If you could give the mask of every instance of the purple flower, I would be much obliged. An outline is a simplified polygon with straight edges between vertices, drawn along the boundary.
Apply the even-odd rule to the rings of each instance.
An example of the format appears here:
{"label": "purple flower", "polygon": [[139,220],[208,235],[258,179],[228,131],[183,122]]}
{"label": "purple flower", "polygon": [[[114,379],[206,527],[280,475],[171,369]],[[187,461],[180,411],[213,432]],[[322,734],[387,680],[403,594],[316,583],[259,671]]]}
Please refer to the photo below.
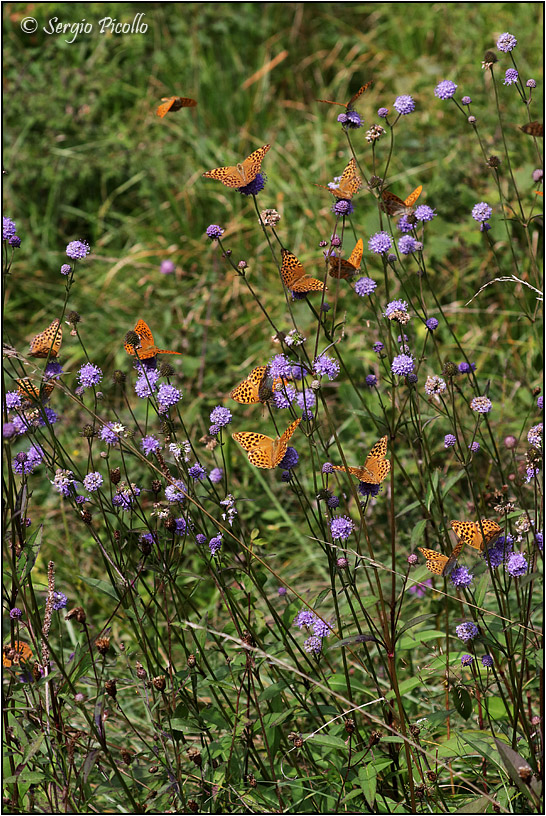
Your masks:
{"label": "purple flower", "polygon": [[531,427],[527,435],[527,439],[530,445],[538,449],[542,448],[543,428],[543,423],[540,423],[532,427]]}
{"label": "purple flower", "polygon": [[474,639],[479,634],[479,630],[476,624],[472,622],[464,622],[456,627],[456,633],[459,638],[464,642]]}
{"label": "purple flower", "polygon": [[88,388],[99,384],[103,376],[102,370],[97,366],[91,363],[87,363],[80,368],[78,376],[81,387]]}
{"label": "purple flower", "polygon": [[373,484],[362,481],[360,481],[357,488],[359,493],[366,498],[370,496],[375,497],[377,496],[381,488],[381,484]]}
{"label": "purple flower", "polygon": [[540,469],[537,467],[527,467],[526,472],[526,477],[525,479],[526,483],[530,483],[532,479],[537,478],[538,478],[540,473]]}
{"label": "purple flower", "polygon": [[334,379],[338,376],[340,369],[339,363],[325,354],[320,354],[313,362],[313,372],[319,376],[326,375],[330,381]]}
{"label": "purple flower", "polygon": [[531,78],[526,81],[526,87],[533,89],[537,87],[537,84],[535,80]]}
{"label": "purple flower", "polygon": [[305,609],[299,612],[296,616],[292,624],[300,629],[304,627],[309,628],[315,623],[316,619],[316,614],[309,610]]}
{"label": "purple flower", "polygon": [[441,100],[445,100],[449,99],[453,97],[458,87],[455,83],[450,80],[442,80],[436,87],[434,91],[434,95]]}
{"label": "purple flower", "polygon": [[83,259],[88,255],[91,250],[89,245],[87,242],[77,241],[72,241],[67,245],[66,250],[66,255],[70,258],[74,260]]}
{"label": "purple flower", "polygon": [[354,207],[351,200],[346,199],[339,199],[332,205],[332,212],[335,214],[345,216],[351,215],[354,211]]}
{"label": "purple flower", "polygon": [[414,225],[408,221],[407,215],[402,215],[397,223],[397,227],[401,232],[406,233],[410,233],[414,230]]}
{"label": "purple flower", "polygon": [[64,372],[62,366],[59,362],[55,361],[49,361],[45,368],[44,373],[44,379],[48,380],[51,379],[59,379]]}
{"label": "purple flower", "polygon": [[476,366],[475,363],[470,363],[470,364],[464,361],[464,362],[459,363],[458,368],[460,373],[469,373],[476,370]]}
{"label": "purple flower", "polygon": [[161,261],[160,269],[160,273],[165,275],[172,274],[175,270],[175,265],[173,261],[169,259],[165,259]]}
{"label": "purple flower", "polygon": [[418,243],[412,236],[408,235],[403,235],[398,242],[398,248],[400,253],[404,255],[408,255],[414,252],[417,248]]}
{"label": "purple flower", "polygon": [[332,464],[328,462],[327,462],[322,465],[321,473],[326,474],[330,474],[334,472]]}
{"label": "purple flower", "polygon": [[207,540],[205,535],[201,534],[197,534],[195,538],[197,544],[201,545],[205,544]]}
{"label": "purple flower", "polygon": [[281,409],[285,409],[289,408],[296,398],[296,390],[291,386],[284,386],[281,390],[275,391],[273,397],[273,401],[276,408]]}
{"label": "purple flower", "polygon": [[333,509],[337,508],[340,504],[340,501],[338,497],[334,495],[331,495],[326,501],[328,508]]}
{"label": "purple flower", "polygon": [[358,113],[354,110],[350,110],[345,113],[338,114],[337,121],[339,122],[347,129],[352,129],[361,127],[363,123]]}
{"label": "purple flower", "polygon": [[429,396],[438,395],[445,392],[447,390],[447,386],[444,380],[440,377],[436,375],[429,375],[426,380],[424,388],[425,393]]}
{"label": "purple flower", "polygon": [[55,490],[56,490],[64,497],[69,498],[75,492],[76,484],[74,480],[72,471],[65,469],[58,468],[56,471],[55,478],[51,482]]}
{"label": "purple flower", "polygon": [[473,580],[473,575],[469,572],[467,568],[463,566],[458,566],[453,569],[450,575],[450,580],[453,585],[457,588],[465,588],[469,586]]}
{"label": "purple flower", "polygon": [[513,577],[519,577],[525,575],[528,570],[528,564],[525,556],[521,553],[511,553],[508,558],[506,568],[509,574]]}
{"label": "purple flower", "polygon": [[5,393],[5,405],[8,410],[14,410],[20,408],[22,405],[22,398],[20,394],[16,391],[9,391]]}
{"label": "purple flower", "polygon": [[362,297],[371,295],[377,287],[377,283],[372,279],[368,277],[361,277],[356,281],[354,286],[354,290],[356,294]]}
{"label": "purple flower", "polygon": [[315,393],[310,389],[305,388],[302,392],[298,393],[296,397],[296,402],[299,408],[303,410],[307,411],[315,406],[316,400]]}
{"label": "purple flower", "polygon": [[472,399],[470,404],[470,408],[474,411],[480,413],[487,413],[491,411],[492,407],[492,403],[490,399],[484,396],[480,396]]}
{"label": "purple flower", "polygon": [[207,227],[206,232],[207,236],[211,239],[219,239],[225,231],[220,226],[213,224]]}
{"label": "purple flower", "polygon": [[489,223],[485,222],[484,222],[480,224],[480,231],[482,232],[486,232],[490,230],[491,229],[491,225]]}
{"label": "purple flower", "polygon": [[378,341],[379,342],[374,343],[372,347],[373,351],[378,354],[382,352],[384,348],[384,344],[382,342]]}
{"label": "purple flower", "polygon": [[377,378],[374,374],[370,374],[366,376],[366,385],[371,388],[376,386],[377,384]]}
{"label": "purple flower", "polygon": [[473,655],[466,654],[461,657],[461,665],[465,667],[471,665],[474,659]]}
{"label": "purple flower", "polygon": [[120,438],[119,435],[123,430],[123,426],[118,423],[114,423],[110,422],[105,424],[102,428],[100,434],[101,440],[104,441],[109,445],[114,446],[118,443]]}
{"label": "purple flower", "polygon": [[446,449],[452,447],[456,444],[456,437],[452,434],[446,434],[444,440],[444,446]]}
{"label": "purple flower", "polygon": [[157,399],[160,413],[166,413],[169,407],[177,404],[182,398],[182,393],[174,386],[168,383],[162,383],[159,387],[157,393]]}
{"label": "purple flower", "polygon": [[347,568],[349,563],[347,558],[343,557],[339,557],[336,562],[336,566],[340,569],[344,569]]}
{"label": "purple flower", "polygon": [[17,248],[21,246],[21,239],[19,236],[15,235],[8,239],[8,241],[9,245],[14,248]]}
{"label": "purple flower", "polygon": [[438,327],[439,323],[437,319],[433,317],[429,318],[425,321],[425,323],[426,327],[431,331],[433,331]]}
{"label": "purple flower", "polygon": [[175,523],[176,527],[175,533],[178,535],[185,535],[187,528],[187,523],[184,518],[180,517],[180,518],[175,519]]}
{"label": "purple flower", "polygon": [[306,652],[317,655],[321,653],[322,647],[322,641],[320,637],[315,636],[311,636],[304,641],[303,647]]}
{"label": "purple flower", "polygon": [[4,422],[2,428],[3,438],[8,439],[14,436],[17,432],[16,425],[12,422]]}
{"label": "purple flower", "polygon": [[506,69],[505,77],[503,81],[503,85],[511,85],[516,83],[518,78],[518,71],[512,68]]}
{"label": "purple flower", "polygon": [[370,251],[376,254],[383,254],[389,251],[393,244],[391,236],[386,231],[382,231],[372,235],[368,242],[368,247]]}
{"label": "purple flower", "polygon": [[56,611],[66,607],[68,601],[67,596],[63,593],[58,591],[54,591],[52,596],[53,600],[53,609]]}
{"label": "purple flower", "polygon": [[538,548],[542,553],[543,549],[543,534],[540,530],[535,533],[535,540]]}
{"label": "purple flower", "polygon": [[534,170],[532,174],[532,178],[534,182],[541,183],[543,179],[543,170],[539,168]]}
{"label": "purple flower", "polygon": [[103,483],[103,479],[102,475],[98,472],[91,472],[84,477],[83,482],[84,487],[90,492],[94,492],[98,490]]}
{"label": "purple flower", "polygon": [[287,592],[287,590],[285,587],[281,586],[280,586],[277,591],[279,596],[283,597],[286,596]]}
{"label": "purple flower", "polygon": [[20,608],[15,607],[10,610],[10,611],[9,615],[11,620],[17,620],[21,618],[22,616],[22,612]]}
{"label": "purple flower", "polygon": [[65,276],[67,276],[71,273],[72,269],[72,267],[68,264],[62,264],[60,268],[60,273]]}
{"label": "purple flower", "polygon": [[389,113],[389,109],[384,107],[380,107],[377,111],[377,113],[378,117],[382,118],[386,118],[387,117]]}
{"label": "purple flower", "polygon": [[470,105],[472,101],[470,97],[465,95],[465,96],[462,97],[461,102],[464,105]]}
{"label": "purple flower", "polygon": [[238,188],[238,192],[244,195],[250,196],[251,195],[256,195],[265,187],[266,179],[265,175],[259,172],[254,179],[246,185]]}
{"label": "purple flower", "polygon": [[36,467],[40,465],[45,455],[43,449],[38,445],[31,445],[27,452],[21,452],[16,455],[12,461],[13,470],[20,475],[26,475],[32,473]]}
{"label": "purple flower", "polygon": [[222,481],[224,472],[222,468],[214,467],[209,474],[209,478],[211,482],[216,483]]}
{"label": "purple flower", "polygon": [[[422,582],[417,583],[413,585],[408,588],[408,592],[411,594],[415,594],[418,598],[423,598],[426,594],[426,589],[432,586],[432,581],[430,578]],[[415,558],[415,562],[417,562],[417,555],[413,554],[407,558],[409,563],[409,558],[413,556]]]}
{"label": "purple flower", "polygon": [[188,469],[188,475],[195,481],[199,480],[203,480],[206,476],[206,470],[198,463],[197,463]]}
{"label": "purple flower", "polygon": [[485,222],[491,217],[492,213],[492,208],[485,202],[481,202],[473,206],[472,213],[472,217],[478,222]]}
{"label": "purple flower", "polygon": [[482,665],[487,668],[491,668],[494,664],[493,658],[489,655],[483,655],[481,659]]}
{"label": "purple flower", "polygon": [[507,32],[501,35],[498,39],[496,45],[498,50],[506,53],[511,51],[515,48],[517,44],[517,40],[514,36]]}
{"label": "purple flower", "polygon": [[333,626],[330,622],[326,622],[317,617],[313,625],[313,634],[320,638],[324,638],[329,637],[333,630]]}
{"label": "purple flower", "polygon": [[337,539],[346,540],[353,531],[354,529],[354,522],[347,516],[335,516],[330,523],[330,530],[333,539]]}
{"label": "purple flower", "polygon": [[396,110],[399,115],[407,115],[411,113],[415,110],[415,103],[410,95],[402,95],[397,97],[393,105],[394,109]]}
{"label": "purple flower", "polygon": [[142,439],[141,444],[141,448],[145,455],[148,456],[152,453],[158,452],[161,448],[160,443],[158,439],[151,435],[147,435]]}
{"label": "purple flower", "polygon": [[220,534],[215,537],[211,538],[209,542],[209,549],[212,556],[214,557],[220,549],[222,545],[222,534]]}
{"label": "purple flower", "polygon": [[232,415],[230,410],[222,406],[216,406],[211,412],[209,418],[212,424],[218,428],[222,428],[228,424],[232,421]]}
{"label": "purple flower", "polygon": [[285,355],[281,353],[282,354],[277,354],[269,364],[269,374],[274,379],[281,377],[285,377],[289,378],[291,375],[292,365]]}
{"label": "purple flower", "polygon": [[3,240],[8,240],[14,236],[15,236],[17,230],[15,222],[11,218],[3,216]]}
{"label": "purple flower", "polygon": [[400,354],[393,359],[391,366],[391,370],[393,374],[401,376],[407,376],[414,372],[415,362],[411,356],[404,354]]}
{"label": "purple flower", "polygon": [[432,220],[436,215],[435,210],[429,206],[424,204],[420,204],[415,210],[414,215],[417,221],[424,222],[428,222]]}
{"label": "purple flower", "polygon": [[173,484],[168,485],[165,490],[165,495],[166,499],[170,502],[182,502],[186,497],[187,490],[185,484],[180,480],[175,480]]}
{"label": "purple flower", "polygon": [[476,441],[474,441],[467,447],[474,453],[480,450],[480,444]]}
{"label": "purple flower", "polygon": [[387,304],[384,314],[385,317],[389,318],[396,312],[407,312],[408,308],[407,302],[400,300],[393,300]]}
{"label": "purple flower", "polygon": [[283,458],[278,466],[282,469],[289,470],[293,469],[297,464],[299,460],[299,455],[294,447],[289,446]]}

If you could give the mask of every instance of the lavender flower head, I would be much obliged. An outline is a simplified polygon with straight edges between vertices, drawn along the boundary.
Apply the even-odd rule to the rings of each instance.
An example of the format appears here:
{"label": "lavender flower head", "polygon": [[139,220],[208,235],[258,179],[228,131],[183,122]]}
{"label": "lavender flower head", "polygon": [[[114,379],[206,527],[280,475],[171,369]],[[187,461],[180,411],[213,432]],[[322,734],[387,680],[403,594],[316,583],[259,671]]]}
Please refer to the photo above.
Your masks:
{"label": "lavender flower head", "polygon": [[389,113],[389,109],[384,107],[380,107],[377,111],[377,114],[379,118],[387,118],[387,117]]}
{"label": "lavender flower head", "polygon": [[438,327],[439,323],[437,319],[433,317],[429,318],[425,321],[425,323],[426,327],[431,331],[433,331]]}
{"label": "lavender flower head", "polygon": [[411,254],[417,250],[418,246],[418,242],[410,235],[403,235],[398,242],[398,246],[399,252],[403,255],[407,255]]}
{"label": "lavender flower head", "polygon": [[212,240],[221,238],[222,234],[224,233],[224,229],[223,229],[218,225],[212,224],[207,227],[206,232],[207,236]]}
{"label": "lavender flower head", "polygon": [[16,235],[16,230],[17,230],[15,222],[11,218],[4,216],[3,219],[3,240],[8,240]]}
{"label": "lavender flower head", "polygon": [[406,301],[400,300],[393,300],[388,303],[386,307],[385,312],[383,313],[385,317],[390,318],[396,313],[401,312],[408,312],[408,305]]}
{"label": "lavender flower head", "polygon": [[527,438],[530,445],[538,449],[542,448],[543,432],[543,423],[540,423],[532,427],[531,427],[527,435]]}
{"label": "lavender flower head", "polygon": [[517,40],[514,36],[507,32],[505,32],[499,37],[497,41],[496,46],[498,50],[506,53],[511,52],[515,48],[517,44]]}
{"label": "lavender flower head", "polygon": [[526,574],[528,570],[528,564],[525,556],[521,553],[511,553],[508,558],[506,566],[506,569],[511,577],[520,577]]}
{"label": "lavender flower head", "polygon": [[77,241],[72,241],[67,245],[66,250],[66,255],[70,258],[74,260],[83,259],[88,255],[91,250],[89,245],[87,242]]}
{"label": "lavender flower head", "polygon": [[52,596],[53,600],[53,608],[56,612],[66,607],[68,601],[67,596],[63,593],[58,591],[54,591]]}
{"label": "lavender flower head", "polygon": [[275,379],[282,377],[291,378],[292,364],[283,353],[276,355],[270,363],[269,366],[269,373],[272,378]]}
{"label": "lavender flower head", "polygon": [[345,129],[354,129],[359,128],[363,125],[361,118],[357,112],[353,110],[350,110],[345,113],[340,113],[337,118],[337,121],[341,123]]}
{"label": "lavender flower head", "polygon": [[320,354],[313,362],[313,372],[319,376],[326,375],[330,381],[338,376],[340,369],[339,363],[325,354]]}
{"label": "lavender flower head", "polygon": [[393,244],[391,236],[386,231],[382,231],[372,235],[368,242],[368,247],[370,251],[376,254],[383,254],[388,252],[391,248]]}
{"label": "lavender flower head", "polygon": [[414,372],[415,362],[411,356],[404,354],[400,354],[393,359],[391,366],[391,370],[393,374],[401,376],[407,376]]}
{"label": "lavender flower head", "polygon": [[159,413],[164,413],[168,412],[169,407],[176,405],[182,398],[182,392],[174,386],[168,383],[162,383],[159,387],[157,393],[157,398],[159,410]]}
{"label": "lavender flower head", "polygon": [[463,667],[471,665],[474,659],[473,655],[466,654],[461,657],[461,664]]}
{"label": "lavender flower head", "polygon": [[417,221],[423,222],[427,222],[432,221],[436,214],[435,210],[428,205],[424,204],[420,204],[415,210],[414,215]]}
{"label": "lavender flower head", "polygon": [[377,287],[377,283],[372,279],[368,277],[360,277],[355,283],[354,290],[358,296],[363,297],[371,295]]}
{"label": "lavender flower head", "polygon": [[485,222],[491,217],[492,213],[492,208],[485,202],[481,202],[473,206],[472,213],[472,217],[478,222]]}
{"label": "lavender flower head", "polygon": [[322,647],[322,639],[316,636],[312,636],[304,641],[303,647],[306,652],[317,655],[321,653]]}
{"label": "lavender flower head", "polygon": [[85,476],[83,480],[83,484],[86,490],[90,492],[94,492],[98,490],[103,483],[103,479],[102,475],[98,472],[91,472]]}
{"label": "lavender flower head", "polygon": [[458,86],[450,80],[442,80],[436,87],[434,91],[434,95],[438,98],[442,100],[446,100],[451,98],[454,96]]}
{"label": "lavender flower head", "polygon": [[232,416],[231,411],[223,406],[216,406],[211,412],[209,418],[213,426],[219,429],[229,424],[232,420]]}
{"label": "lavender flower head", "polygon": [[410,95],[402,95],[397,97],[393,105],[394,109],[396,110],[399,115],[407,115],[411,113],[415,110],[415,103]]}
{"label": "lavender flower head", "polygon": [[492,403],[490,399],[484,396],[480,396],[472,399],[470,406],[473,411],[480,413],[487,413],[491,411],[492,407]]}
{"label": "lavender flower head", "polygon": [[506,69],[505,76],[503,83],[505,85],[512,85],[516,83],[518,79],[518,71],[512,68]]}
{"label": "lavender flower head", "polygon": [[220,534],[215,537],[211,538],[208,545],[211,554],[214,558],[218,552],[221,548],[222,544],[222,534]]}
{"label": "lavender flower head", "polygon": [[81,387],[85,388],[89,388],[99,383],[103,376],[102,370],[97,366],[91,363],[87,363],[80,368],[78,376]]}
{"label": "lavender flower head", "polygon": [[348,516],[336,516],[331,520],[330,527],[332,538],[337,539],[346,540],[353,531],[354,529],[354,523]]}
{"label": "lavender flower head", "polygon": [[463,566],[458,566],[453,569],[450,575],[450,580],[453,585],[457,588],[466,588],[472,583],[473,579],[473,575],[469,572],[467,568]]}
{"label": "lavender flower head", "polygon": [[212,483],[217,483],[222,481],[224,472],[223,468],[215,467],[210,471],[209,478]]}
{"label": "lavender flower head", "polygon": [[304,627],[309,628],[314,625],[317,618],[315,614],[309,610],[305,609],[299,612],[296,616],[292,624],[300,629]]}
{"label": "lavender flower head", "polygon": [[467,642],[475,638],[479,634],[479,630],[476,624],[472,622],[464,622],[456,627],[456,634],[463,642]]}
{"label": "lavender flower head", "polygon": [[482,665],[487,668],[491,668],[494,664],[493,658],[489,655],[483,655],[481,659]]}
{"label": "lavender flower head", "polygon": [[335,214],[345,216],[351,215],[354,211],[354,206],[350,200],[346,199],[339,199],[332,205],[332,212]]}

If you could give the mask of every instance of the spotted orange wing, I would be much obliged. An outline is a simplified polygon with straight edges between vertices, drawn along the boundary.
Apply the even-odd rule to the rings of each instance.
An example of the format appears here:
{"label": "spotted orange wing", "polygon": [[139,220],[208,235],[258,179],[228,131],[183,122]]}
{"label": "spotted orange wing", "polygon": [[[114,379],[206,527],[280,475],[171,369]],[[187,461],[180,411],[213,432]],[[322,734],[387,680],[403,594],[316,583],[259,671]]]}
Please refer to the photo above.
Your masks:
{"label": "spotted orange wing", "polygon": [[313,291],[323,290],[325,287],[323,282],[307,275],[302,265],[293,253],[283,248],[281,252],[282,263],[280,272],[283,283],[291,291],[303,293]]}
{"label": "spotted orange wing", "polygon": [[322,102],[328,104],[341,106],[346,108],[348,110],[352,110],[355,103],[366,90],[372,85],[372,81],[371,81],[361,86],[357,92],[351,97],[348,103],[341,103],[333,101],[322,99],[318,99],[315,101]]}
{"label": "spotted orange wing", "polygon": [[[18,663],[25,663],[32,657],[33,653],[29,645],[23,641],[14,641],[14,648],[19,657]],[[6,651],[3,651],[3,666],[7,668],[11,667],[16,662],[6,656]],[[9,648],[9,653],[11,653],[11,647],[8,643],[3,649]]]}
{"label": "spotted orange wing", "polygon": [[197,105],[197,101],[193,99],[185,97],[180,97],[172,96],[174,97],[162,98],[162,104],[157,108],[156,113],[159,117],[163,118],[169,111],[175,112],[185,107],[194,107]]}
{"label": "spotted orange wing", "polygon": [[230,397],[237,402],[241,404],[255,404],[260,402],[260,391],[262,384],[267,378],[267,366],[260,366],[253,369],[243,381],[230,392]]}
{"label": "spotted orange wing", "polygon": [[29,378],[24,378],[16,380],[18,386],[17,390],[23,401],[23,405],[26,406],[39,401],[45,403],[49,398],[56,384],[52,381],[42,383],[38,388],[31,382]]}
{"label": "spotted orange wing", "polygon": [[246,452],[250,463],[259,468],[270,469],[276,467],[282,460],[287,451],[288,443],[291,437],[301,421],[301,417],[292,423],[282,435],[278,439],[273,439],[263,434],[252,432],[240,432],[232,434],[232,438],[239,443]]}
{"label": "spotted orange wing", "polygon": [[374,445],[367,457],[364,466],[360,467],[351,467],[333,466],[333,470],[347,472],[355,476],[361,481],[371,484],[380,484],[387,476],[390,471],[390,461],[386,459],[388,436],[384,436]]}
{"label": "spotted orange wing", "polygon": [[422,185],[419,185],[404,201],[393,193],[387,190],[383,191],[381,195],[382,202],[381,205],[381,209],[389,215],[394,216],[406,214],[412,211],[413,204],[417,201],[422,191]]}
{"label": "spotted orange wing", "polygon": [[260,171],[262,162],[271,145],[267,144],[252,153],[240,163],[235,166],[229,166],[217,168],[203,173],[203,177],[216,179],[228,187],[233,188],[239,188],[245,186],[253,181]]}
{"label": "spotted orange wing", "polygon": [[362,185],[362,178],[359,176],[355,159],[353,157],[343,172],[338,186],[334,188],[316,184],[317,186],[327,190],[339,199],[352,199],[353,195],[359,191]]}
{"label": "spotted orange wing", "polygon": [[62,329],[59,319],[55,319],[44,331],[36,335],[31,341],[29,355],[38,358],[56,357],[61,346],[62,340]]}
{"label": "spotted orange wing", "polygon": [[442,576],[449,576],[456,564],[456,560],[462,549],[463,543],[459,542],[449,557],[439,552],[420,547],[416,548],[425,556],[427,569],[433,573]]}
{"label": "spotted orange wing", "polygon": [[329,273],[331,277],[347,279],[355,275],[360,267],[363,253],[363,240],[359,239],[348,259],[344,259],[333,256],[329,257],[329,264],[330,266]]}
{"label": "spotted orange wing", "polygon": [[161,349],[156,346],[154,340],[151,330],[144,320],[139,319],[134,330],[139,337],[140,341],[140,345],[135,348],[132,344],[125,342],[124,347],[127,353],[134,356],[137,355],[139,359],[148,359],[159,354],[182,354],[179,352]]}
{"label": "spotted orange wing", "polygon": [[536,121],[532,121],[534,122],[527,123],[520,127],[520,130],[525,133],[534,137],[543,137],[544,127],[542,122]]}
{"label": "spotted orange wing", "polygon": [[501,532],[500,526],[493,520],[483,519],[480,526],[483,530],[483,536],[478,522],[462,521],[451,521],[451,526],[460,542],[480,551],[483,551],[484,547],[494,542],[499,536]]}

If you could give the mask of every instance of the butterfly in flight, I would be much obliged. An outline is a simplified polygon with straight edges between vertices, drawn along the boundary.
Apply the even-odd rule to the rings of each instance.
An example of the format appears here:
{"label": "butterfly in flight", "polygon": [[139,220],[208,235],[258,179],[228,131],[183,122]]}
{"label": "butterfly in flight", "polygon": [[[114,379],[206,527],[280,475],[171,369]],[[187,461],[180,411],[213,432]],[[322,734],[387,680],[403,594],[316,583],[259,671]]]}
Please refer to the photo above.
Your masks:
{"label": "butterfly in flight", "polygon": [[243,187],[251,183],[256,177],[260,171],[263,159],[270,148],[270,144],[267,144],[252,153],[240,163],[235,166],[229,166],[217,168],[203,173],[203,177],[215,179],[221,182],[226,186],[232,188],[238,188]]}
{"label": "butterfly in flight", "polygon": [[268,366],[258,366],[251,371],[244,380],[231,391],[229,396],[235,401],[245,405],[261,403],[266,403],[280,386],[287,383],[286,379],[279,377],[274,379],[268,375]]}
{"label": "butterfly in flight", "polygon": [[459,521],[451,521],[451,526],[460,542],[480,551],[484,551],[484,547],[494,543],[501,533],[501,529],[497,522],[493,520],[483,519],[480,526],[479,522]]}
{"label": "butterfly in flight", "polygon": [[407,215],[412,211],[413,206],[419,197],[422,191],[422,185],[419,185],[404,201],[390,191],[386,190],[381,193],[381,209],[390,216]]}
{"label": "butterfly in flight", "polygon": [[162,98],[162,104],[156,109],[156,115],[162,118],[169,112],[175,112],[186,107],[194,107],[197,105],[197,101],[193,99],[185,97],[180,97],[172,96],[174,97]]}
{"label": "butterfly in flight", "polygon": [[59,319],[55,319],[44,331],[36,335],[31,341],[29,355],[38,358],[56,357],[61,346],[62,338],[62,329]]}
{"label": "butterfly in flight", "polygon": [[124,347],[127,353],[133,355],[137,355],[139,359],[148,359],[159,354],[182,354],[179,352],[161,349],[156,346],[154,340],[151,330],[143,320],[138,320],[134,329],[140,340],[140,345],[136,347],[126,341]]}
{"label": "butterfly in flight", "polygon": [[359,271],[363,253],[363,241],[359,238],[349,258],[345,259],[334,256],[329,256],[329,273],[331,277],[337,278],[348,279],[354,276]]}
{"label": "butterfly in flight", "polygon": [[316,186],[327,190],[339,199],[349,200],[359,191],[362,186],[362,179],[358,174],[356,162],[353,157],[344,170],[337,187],[327,187],[323,185],[314,184]]}
{"label": "butterfly in flight", "polygon": [[463,547],[463,542],[459,542],[453,550],[449,557],[439,552],[420,547],[416,548],[425,556],[427,569],[434,574],[446,577],[450,575],[456,563],[456,560]]}
{"label": "butterfly in flight", "polygon": [[534,137],[543,137],[543,133],[544,129],[543,123],[536,121],[532,121],[534,122],[527,123],[520,127],[520,130],[525,133]]}
{"label": "butterfly in flight", "polygon": [[318,99],[315,101],[322,102],[328,104],[341,106],[346,108],[347,111],[353,110],[354,105],[363,93],[371,86],[373,81],[370,81],[365,84],[361,86],[357,92],[353,95],[347,103],[343,103],[322,99]]}
{"label": "butterfly in flight", "polygon": [[23,641],[14,641],[14,650],[20,656],[17,662],[8,657],[7,654],[12,654],[11,644],[7,644],[3,650],[3,666],[7,668],[11,667],[14,664],[27,662],[32,657],[33,653],[29,645]]}
{"label": "butterfly in flight", "polygon": [[363,467],[350,467],[346,468],[342,466],[332,466],[334,470],[345,472],[357,477],[361,481],[370,484],[379,485],[387,476],[391,468],[390,461],[386,459],[388,435],[385,435],[373,446],[366,459]]}
{"label": "butterfly in flight", "polygon": [[246,452],[250,463],[259,468],[274,468],[281,462],[286,453],[289,441],[301,421],[301,417],[294,421],[280,437],[273,439],[263,434],[252,432],[240,432],[232,434],[232,438],[241,445]]}
{"label": "butterfly in flight", "polygon": [[55,386],[54,381],[44,382],[37,388],[28,378],[16,379],[18,393],[22,398],[24,407],[27,407],[33,403],[41,402],[43,404],[48,400]]}
{"label": "butterfly in flight", "polygon": [[313,278],[305,273],[303,266],[293,253],[283,248],[281,252],[282,263],[280,272],[283,283],[289,290],[299,293],[305,293],[313,291],[317,291],[325,289],[323,281]]}

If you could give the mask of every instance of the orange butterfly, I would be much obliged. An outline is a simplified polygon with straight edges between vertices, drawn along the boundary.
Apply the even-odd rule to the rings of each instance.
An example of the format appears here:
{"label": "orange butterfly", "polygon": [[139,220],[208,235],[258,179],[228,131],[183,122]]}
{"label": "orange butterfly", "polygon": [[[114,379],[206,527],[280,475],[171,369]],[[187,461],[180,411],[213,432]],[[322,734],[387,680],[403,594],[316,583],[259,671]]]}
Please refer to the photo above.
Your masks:
{"label": "orange butterfly", "polygon": [[459,542],[453,550],[452,554],[449,557],[443,554],[426,548],[418,547],[417,549],[425,556],[427,569],[431,572],[438,575],[446,577],[450,575],[456,563],[456,560],[462,549],[463,543]]}
{"label": "orange butterfly", "polygon": [[139,359],[148,359],[158,354],[182,354],[179,352],[161,349],[155,345],[152,333],[148,326],[142,319],[138,320],[134,330],[139,337],[140,341],[140,345],[135,348],[132,344],[125,342],[124,347],[127,353],[133,355],[137,355]]}
{"label": "orange butterfly", "polygon": [[359,239],[348,259],[345,259],[334,256],[329,256],[329,262],[330,268],[329,273],[331,277],[338,278],[348,279],[355,275],[360,268],[363,252],[363,240]]}
{"label": "orange butterfly", "polygon": [[34,385],[32,383],[29,378],[16,379],[18,393],[23,399],[23,405],[26,406],[39,401],[45,403],[49,398],[55,386],[54,381],[42,382],[38,388]]}
{"label": "orange butterfly", "polygon": [[390,462],[386,459],[388,435],[385,435],[373,446],[366,459],[363,467],[351,467],[333,466],[333,470],[347,472],[357,477],[360,481],[372,484],[380,484],[387,476],[391,469]]}
{"label": "orange butterfly", "polygon": [[268,366],[258,366],[252,370],[244,380],[230,392],[230,397],[237,402],[244,405],[260,403],[266,403],[272,396],[274,391],[281,385],[287,383],[286,379],[279,377],[274,379],[268,376]]}
{"label": "orange butterfly", "polygon": [[412,210],[413,205],[419,197],[422,191],[422,185],[419,185],[404,201],[392,193],[386,190],[381,193],[381,200],[382,198],[381,209],[390,216],[395,216],[409,214]]}
{"label": "orange butterfly", "polygon": [[163,118],[169,111],[175,112],[185,107],[194,107],[197,105],[197,101],[190,98],[172,96],[174,97],[162,98],[162,104],[157,108],[156,113],[159,117]]}
{"label": "orange butterfly", "polygon": [[202,174],[204,178],[212,178],[218,180],[230,188],[239,188],[247,185],[253,181],[260,171],[262,162],[271,145],[267,144],[252,153],[240,163],[235,166],[229,166],[217,168]]}
{"label": "orange butterfly", "polygon": [[347,111],[352,110],[355,103],[366,90],[371,86],[373,81],[370,81],[365,84],[359,88],[359,89],[350,99],[348,103],[341,103],[333,101],[322,99],[317,99],[316,101],[334,105],[338,105],[346,108]]}
{"label": "orange butterfly", "polygon": [[451,526],[460,542],[480,551],[483,551],[484,547],[494,543],[501,533],[501,529],[497,522],[493,520],[483,519],[480,526],[479,522],[457,521],[451,521]]}
{"label": "orange butterfly", "polygon": [[529,135],[536,137],[543,137],[543,133],[544,129],[543,123],[537,121],[533,121],[522,126],[520,128],[521,131]]}
{"label": "orange butterfly", "polygon": [[56,357],[61,346],[62,338],[62,330],[59,319],[55,319],[44,331],[36,335],[31,341],[29,355],[38,358]]}
{"label": "orange butterfly", "polygon": [[282,263],[280,272],[283,283],[290,290],[296,292],[303,293],[326,289],[323,282],[307,275],[302,265],[293,253],[283,248],[281,252]]}
{"label": "orange butterfly", "polygon": [[301,417],[292,423],[282,435],[283,436],[273,439],[263,434],[252,432],[240,432],[232,434],[232,438],[241,445],[243,449],[247,452],[249,462],[259,468],[274,468],[281,462],[286,453],[289,441],[301,421]]}
{"label": "orange butterfly", "polygon": [[11,645],[8,644],[3,647],[3,666],[8,668],[15,664],[27,662],[33,655],[33,653],[30,647],[26,642],[20,641],[14,641],[14,646],[15,652],[19,654],[19,661],[14,661],[6,656],[6,652],[11,653]]}
{"label": "orange butterfly", "polygon": [[316,184],[315,186],[326,189],[338,199],[352,199],[353,195],[359,191],[362,185],[362,179],[358,174],[356,162],[354,158],[352,158],[343,172],[338,186],[334,188]]}

